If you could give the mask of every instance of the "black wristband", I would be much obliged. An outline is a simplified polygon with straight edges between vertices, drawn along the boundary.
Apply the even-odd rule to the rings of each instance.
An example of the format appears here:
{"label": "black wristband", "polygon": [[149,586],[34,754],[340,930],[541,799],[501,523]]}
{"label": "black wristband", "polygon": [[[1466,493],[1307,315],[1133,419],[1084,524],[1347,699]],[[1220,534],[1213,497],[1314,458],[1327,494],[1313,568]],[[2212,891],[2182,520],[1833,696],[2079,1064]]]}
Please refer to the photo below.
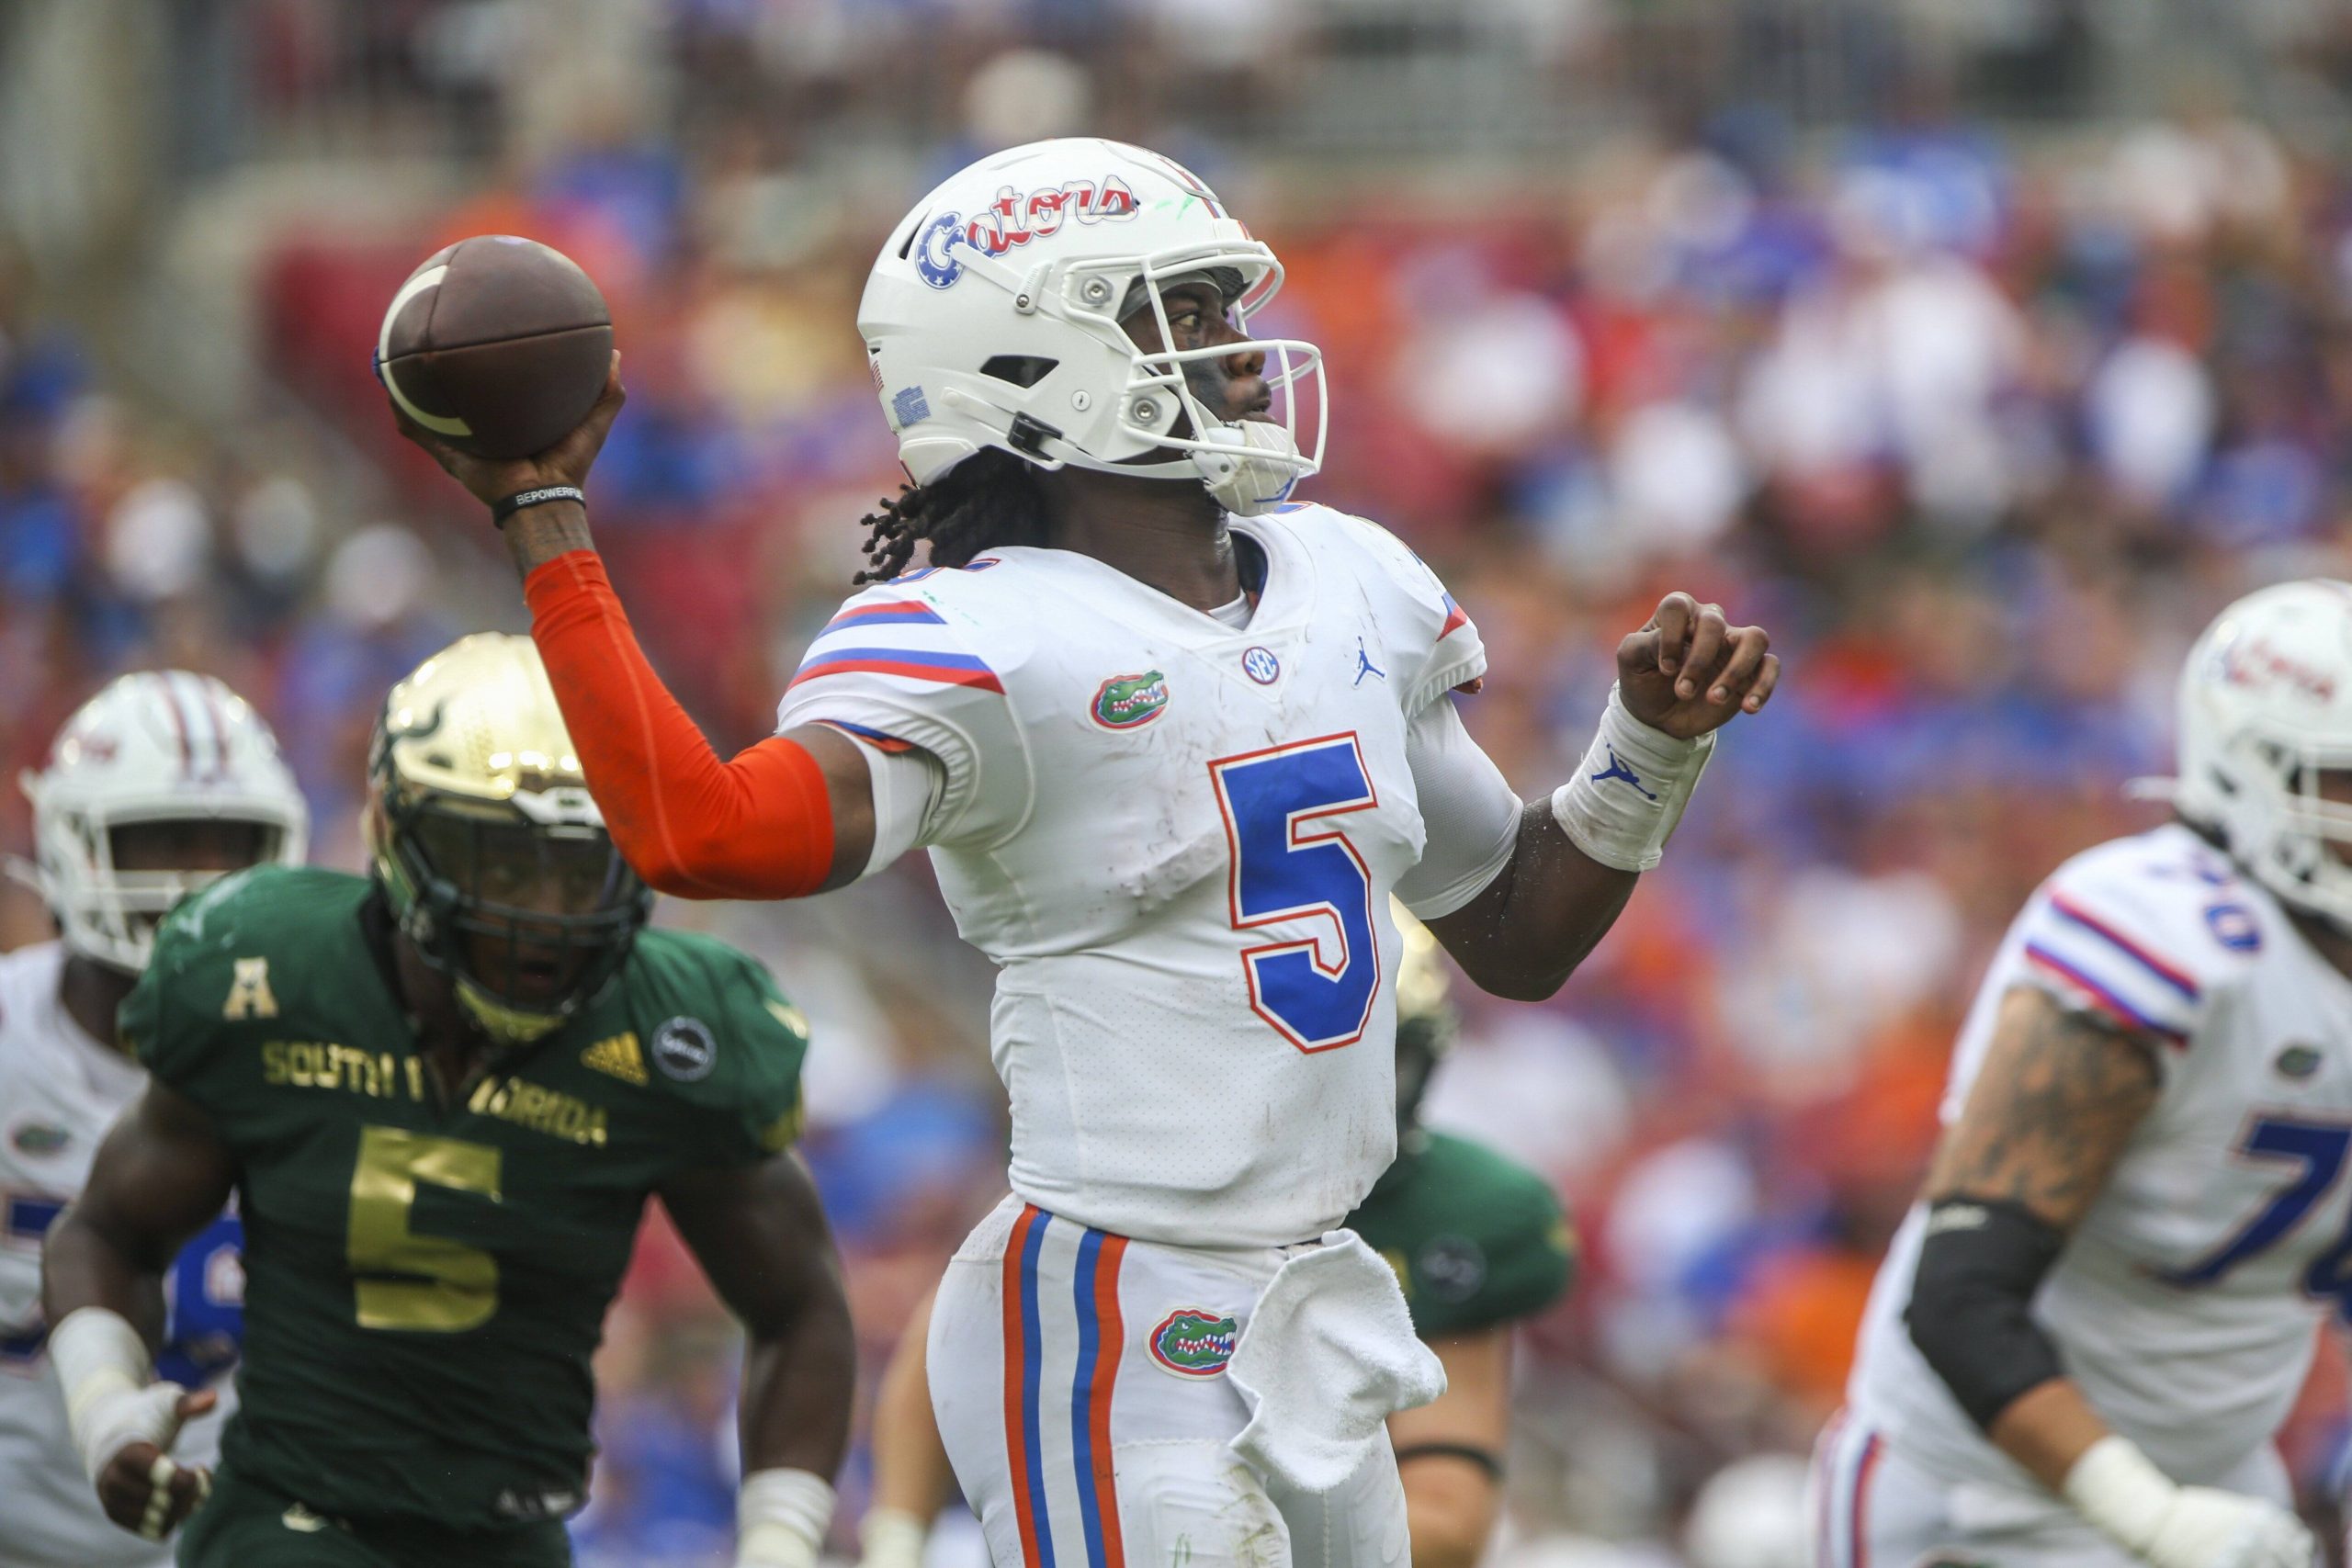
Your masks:
{"label": "black wristband", "polygon": [[585,491],[575,486],[549,486],[519,491],[491,503],[492,521],[501,529],[514,513],[526,508],[559,501],[574,501],[585,505]]}
{"label": "black wristband", "polygon": [[1464,1461],[1483,1472],[1493,1481],[1501,1482],[1505,1472],[1502,1459],[1490,1450],[1470,1444],[1446,1441],[1430,1441],[1407,1445],[1395,1450],[1395,1461],[1400,1465],[1418,1460],[1429,1458],[1445,1458]]}

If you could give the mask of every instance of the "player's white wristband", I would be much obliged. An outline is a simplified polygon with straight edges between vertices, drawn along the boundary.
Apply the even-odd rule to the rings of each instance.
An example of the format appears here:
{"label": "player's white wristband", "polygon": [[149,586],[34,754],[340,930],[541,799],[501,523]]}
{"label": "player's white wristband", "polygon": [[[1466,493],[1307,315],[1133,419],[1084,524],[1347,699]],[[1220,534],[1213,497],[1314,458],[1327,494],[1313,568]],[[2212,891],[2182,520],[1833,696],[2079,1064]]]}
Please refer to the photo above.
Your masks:
{"label": "player's white wristband", "polygon": [[860,1528],[863,1551],[859,1568],[920,1568],[929,1531],[927,1522],[909,1511],[881,1506],[869,1512]]}
{"label": "player's white wristband", "polygon": [[176,1404],[186,1391],[177,1383],[152,1382],[152,1359],[138,1331],[123,1316],[103,1307],[90,1306],[74,1310],[50,1332],[48,1349],[64,1394],[70,1430],[93,1483],[124,1445],[144,1440],[167,1450],[179,1428]]}
{"label": "player's white wristband", "polygon": [[2208,1486],[2175,1484],[2128,1438],[2110,1434],[2093,1444],[2075,1462],[2065,1478],[2062,1492],[2085,1518],[2153,1568],[2309,1568],[2317,1559],[2316,1540],[2292,1512],[2269,1500]]}
{"label": "player's white wristband", "polygon": [[815,1473],[795,1469],[773,1468],[746,1474],[739,1491],[736,1568],[812,1568],[831,1517],[836,1495],[829,1482]]}
{"label": "player's white wristband", "polygon": [[2179,1489],[2131,1439],[2112,1433],[2098,1440],[2079,1457],[2064,1477],[2063,1495],[2086,1520],[2136,1553],[2145,1551]]}
{"label": "player's white wristband", "polygon": [[1573,776],[1552,794],[1551,808],[1555,820],[1581,852],[1596,862],[1621,870],[1639,872],[1655,868],[1713,751],[1715,737],[1713,732],[1694,739],[1679,739],[1637,719],[1627,711],[1613,685],[1595,739]]}

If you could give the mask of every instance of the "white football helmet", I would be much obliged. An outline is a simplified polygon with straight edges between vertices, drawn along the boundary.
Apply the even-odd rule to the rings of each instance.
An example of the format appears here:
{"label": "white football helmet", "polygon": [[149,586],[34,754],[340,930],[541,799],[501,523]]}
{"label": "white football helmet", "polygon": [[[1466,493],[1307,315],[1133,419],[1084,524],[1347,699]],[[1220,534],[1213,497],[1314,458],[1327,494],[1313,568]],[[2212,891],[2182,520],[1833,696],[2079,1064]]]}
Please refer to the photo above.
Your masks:
{"label": "white football helmet", "polygon": [[2177,776],[2168,792],[2180,816],[2220,836],[2242,868],[2283,901],[2352,931],[2352,805],[2327,801],[2318,790],[2324,770],[2352,770],[2352,583],[2314,579],[2267,587],[2232,604],[2202,634],[2189,654],[2178,692]]}
{"label": "white football helmet", "polygon": [[79,708],[61,729],[45,767],[20,776],[32,805],[37,863],[19,872],[47,900],[71,952],[134,974],[147,964],[155,923],[185,895],[221,874],[208,871],[120,871],[113,864],[113,831],[132,823],[197,819],[254,823],[262,829],[260,861],[300,864],[306,850],[308,808],[267,726],[249,705],[212,677],[171,671],[133,672],[117,679]]}
{"label": "white football helmet", "polygon": [[[882,403],[913,481],[926,484],[985,446],[1008,449],[1047,469],[1069,464],[1105,471],[1203,482],[1227,509],[1243,515],[1269,509],[1320,466],[1329,412],[1317,348],[1301,339],[1255,339],[1248,347],[1265,354],[1277,418],[1223,421],[1206,412],[1185,382],[1185,365],[1243,352],[1229,344],[1158,354],[1140,351],[1118,323],[1147,302],[1156,314],[1163,345],[1174,343],[1160,292],[1172,284],[1207,279],[1221,285],[1238,325],[1277,292],[1283,274],[1277,260],[1193,174],[1158,153],[1105,139],[1068,138],[1020,146],[971,164],[930,193],[891,232],[873,267],[857,315]],[[1300,449],[1300,405],[1307,378],[1316,377],[1313,446]]]}

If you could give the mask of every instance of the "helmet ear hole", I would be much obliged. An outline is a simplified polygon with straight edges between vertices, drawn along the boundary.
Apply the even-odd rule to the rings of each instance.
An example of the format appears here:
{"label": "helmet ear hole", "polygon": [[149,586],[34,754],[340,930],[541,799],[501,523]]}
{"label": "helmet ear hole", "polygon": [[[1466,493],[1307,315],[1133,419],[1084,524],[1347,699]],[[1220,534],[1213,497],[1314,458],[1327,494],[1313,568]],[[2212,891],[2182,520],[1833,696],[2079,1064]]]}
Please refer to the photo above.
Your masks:
{"label": "helmet ear hole", "polygon": [[979,367],[982,374],[1026,389],[1033,387],[1054,370],[1060,361],[1046,356],[1016,355],[1001,355],[990,357]]}

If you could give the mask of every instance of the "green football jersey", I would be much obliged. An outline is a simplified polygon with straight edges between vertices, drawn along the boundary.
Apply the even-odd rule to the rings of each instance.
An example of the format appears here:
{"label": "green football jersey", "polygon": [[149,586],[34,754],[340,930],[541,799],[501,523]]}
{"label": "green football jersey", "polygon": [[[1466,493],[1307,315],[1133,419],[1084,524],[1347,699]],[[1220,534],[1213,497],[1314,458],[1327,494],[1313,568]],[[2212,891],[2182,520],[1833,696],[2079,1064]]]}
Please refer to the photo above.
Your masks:
{"label": "green football jersey", "polygon": [[1345,1223],[1389,1262],[1402,1282],[1416,1330],[1423,1339],[1471,1332],[1535,1314],[1560,1298],[1571,1282],[1576,1249],[1573,1234],[1551,1189],[1540,1177],[1477,1144],[1422,1129],[1404,1139],[1397,1158]]}
{"label": "green football jersey", "polygon": [[222,1441],[229,1465],[330,1517],[484,1529],[569,1514],[584,1499],[593,1391],[590,1363],[649,1194],[670,1175],[697,1166],[755,1161],[789,1145],[797,1129],[805,1024],[757,963],[701,936],[647,930],[603,997],[539,1041],[500,1054],[443,1103],[392,985],[386,908],[365,879],[322,870],[271,867],[227,877],[178,908],[160,930],[153,961],[119,1016],[124,1035],[157,1079],[201,1106],[235,1157],[246,1276],[241,1406]]}

